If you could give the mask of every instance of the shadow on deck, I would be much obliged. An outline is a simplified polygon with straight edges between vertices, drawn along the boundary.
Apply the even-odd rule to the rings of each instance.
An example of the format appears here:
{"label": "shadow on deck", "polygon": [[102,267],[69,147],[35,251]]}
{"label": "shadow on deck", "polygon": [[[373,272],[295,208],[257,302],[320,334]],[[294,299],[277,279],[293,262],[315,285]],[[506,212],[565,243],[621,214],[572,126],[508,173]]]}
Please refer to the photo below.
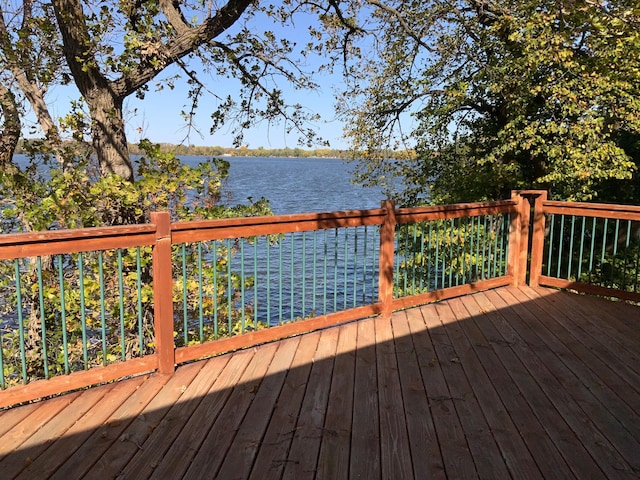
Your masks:
{"label": "shadow on deck", "polygon": [[504,478],[640,478],[640,307],[545,289],[506,287],[395,313],[390,321],[366,319],[182,366],[171,376],[155,375],[139,377],[0,412],[0,470],[2,478],[122,478],[317,479]]}

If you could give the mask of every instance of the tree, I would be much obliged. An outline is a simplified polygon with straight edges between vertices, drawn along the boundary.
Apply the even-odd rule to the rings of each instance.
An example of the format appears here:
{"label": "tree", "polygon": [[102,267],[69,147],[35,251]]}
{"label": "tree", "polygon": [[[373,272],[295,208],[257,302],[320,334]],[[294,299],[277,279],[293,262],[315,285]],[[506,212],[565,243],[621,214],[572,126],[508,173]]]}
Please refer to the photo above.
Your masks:
{"label": "tree", "polygon": [[[460,201],[505,197],[512,188],[547,188],[558,198],[582,200],[611,198],[609,194],[638,184],[638,143],[640,139],[640,10],[636,1],[611,2],[592,0],[574,2],[517,0],[508,3],[477,0],[454,2],[436,0],[428,2],[399,2],[380,5],[368,30],[379,31],[369,41],[376,55],[361,61],[346,92],[343,113],[350,121],[349,135],[360,153],[359,176],[362,182],[383,183],[395,175],[404,182],[397,195],[405,204],[424,201],[426,191],[432,201]],[[404,145],[417,149],[416,159],[389,160],[388,150]]]}
{"label": "tree", "polygon": [[[330,1],[324,7],[308,2],[284,2],[279,6],[247,0],[230,0],[219,6],[196,2],[162,0],[158,2],[82,2],[78,0],[56,0],[48,4],[32,0],[20,3],[4,0],[0,25],[0,48],[4,70],[2,82],[6,89],[25,96],[39,120],[41,129],[57,143],[58,128],[51,119],[44,96],[48,86],[57,82],[73,81],[82,97],[62,124],[63,128],[73,130],[76,138],[90,138],[104,175],[114,173],[131,181],[133,172],[128,153],[123,112],[124,100],[134,94],[142,98],[152,82],[156,82],[156,88],[171,88],[180,74],[186,78],[190,88],[191,107],[183,114],[189,126],[202,95],[206,92],[213,93],[217,103],[212,114],[212,130],[233,122],[236,145],[242,144],[242,131],[264,118],[269,121],[285,120],[288,130],[297,129],[304,141],[315,142],[315,132],[305,123],[317,117],[300,106],[287,104],[278,85],[278,78],[298,88],[315,88],[309,73],[301,69],[298,59],[307,49],[307,45],[298,45],[276,34],[278,25],[290,22],[293,15],[302,12],[324,14],[338,7],[338,3]],[[203,71],[214,75],[235,77],[241,82],[242,90],[235,96],[217,96],[215,90],[198,76]],[[259,17],[272,21],[274,30],[259,31],[252,22]],[[177,67],[181,73],[159,78],[170,67]]]}

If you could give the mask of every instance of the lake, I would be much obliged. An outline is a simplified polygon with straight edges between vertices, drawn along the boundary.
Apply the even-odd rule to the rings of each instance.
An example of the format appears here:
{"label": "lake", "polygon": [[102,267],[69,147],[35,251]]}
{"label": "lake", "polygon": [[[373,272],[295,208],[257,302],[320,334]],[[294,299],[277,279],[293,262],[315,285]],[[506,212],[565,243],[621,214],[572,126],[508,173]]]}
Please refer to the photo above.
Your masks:
{"label": "lake", "polygon": [[[378,208],[384,197],[379,189],[365,188],[351,183],[350,166],[340,159],[330,158],[291,158],[269,157],[224,157],[231,165],[226,191],[230,204],[248,203],[248,198],[255,200],[264,197],[269,200],[274,214],[285,214]],[[203,157],[182,157],[183,163],[192,164],[201,161]]]}
{"label": "lake", "polygon": [[[239,157],[223,157],[231,166],[223,197],[228,204],[232,205],[249,203],[249,197],[255,201],[263,197],[269,200],[274,214],[285,214],[378,208],[384,197],[380,189],[366,188],[351,183],[350,167],[342,159],[330,158]],[[202,161],[207,157],[191,156],[179,156],[184,163],[193,166]],[[15,155],[15,161],[22,166],[27,163],[27,157],[23,155]]]}

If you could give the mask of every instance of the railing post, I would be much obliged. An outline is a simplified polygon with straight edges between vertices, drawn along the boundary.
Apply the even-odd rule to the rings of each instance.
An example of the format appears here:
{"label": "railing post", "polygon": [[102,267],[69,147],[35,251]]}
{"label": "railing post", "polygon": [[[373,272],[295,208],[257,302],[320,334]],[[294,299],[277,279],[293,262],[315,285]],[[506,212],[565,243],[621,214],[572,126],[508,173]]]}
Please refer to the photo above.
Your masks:
{"label": "railing post", "polygon": [[169,212],[152,212],[150,221],[156,225],[156,240],[153,250],[153,260],[154,320],[156,350],[158,357],[158,372],[162,374],[172,374],[175,369],[175,347],[173,333],[173,288],[171,246],[171,224]]}
{"label": "railing post", "polygon": [[390,318],[393,310],[393,277],[395,244],[394,239],[396,222],[394,201],[389,200],[384,200],[381,204],[382,208],[386,209],[386,213],[384,221],[381,226],[380,239],[379,274],[378,297],[382,306],[381,315],[384,318]]}
{"label": "railing post", "polygon": [[532,286],[538,286],[540,277],[542,270],[543,255],[545,231],[545,217],[544,213],[543,202],[547,200],[547,191],[537,191],[534,203],[531,245],[531,256],[529,270],[529,284]]}
{"label": "railing post", "polygon": [[[541,273],[544,241],[545,221],[542,202],[547,199],[547,190],[519,190],[512,192],[512,198],[518,201],[516,218],[511,220],[510,253],[509,263],[514,279],[514,286],[527,284],[527,276],[529,276],[529,284],[536,287]],[[533,224],[531,229],[531,217],[532,201],[534,206],[533,217]]]}
{"label": "railing post", "polygon": [[516,217],[512,218],[509,250],[510,254],[509,263],[514,280],[514,286],[526,284],[528,257],[529,225],[530,217],[530,206],[529,199],[523,196],[523,191],[512,191],[512,199],[518,201]]}

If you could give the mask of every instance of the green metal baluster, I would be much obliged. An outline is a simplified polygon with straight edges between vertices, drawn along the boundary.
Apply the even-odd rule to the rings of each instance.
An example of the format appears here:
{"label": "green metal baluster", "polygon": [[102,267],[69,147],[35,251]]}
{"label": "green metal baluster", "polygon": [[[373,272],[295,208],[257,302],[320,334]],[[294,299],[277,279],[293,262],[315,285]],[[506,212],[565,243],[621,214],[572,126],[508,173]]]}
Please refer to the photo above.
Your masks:
{"label": "green metal baluster", "polygon": [[183,299],[182,303],[183,317],[183,338],[186,347],[189,343],[189,336],[188,313],[188,289],[187,268],[186,245],[182,243],[181,247],[182,273],[182,281]]}
{"label": "green metal baluster", "polygon": [[124,361],[126,360],[126,348],[125,325],[124,302],[124,283],[123,274],[122,253],[121,249],[117,249],[118,282],[119,298],[120,298],[119,305],[120,331],[121,353],[121,360]]}
{"label": "green metal baluster", "polygon": [[353,275],[352,279],[353,289],[353,296],[352,307],[355,307],[357,304],[357,281],[356,281],[358,274],[358,227],[354,227],[354,237],[353,260]]}
{"label": "green metal baluster", "polygon": [[255,237],[253,244],[253,256],[254,274],[253,272],[254,279],[253,300],[254,304],[254,308],[253,329],[257,331],[258,325],[258,311],[259,307],[258,298],[258,254],[257,256],[258,248],[258,244],[261,237]]}
{"label": "green metal baluster", "polygon": [[434,289],[437,290],[439,289],[439,284],[440,274],[439,270],[440,266],[439,250],[440,242],[440,221],[433,221],[432,224],[435,223],[435,235],[434,239],[435,245],[435,266],[436,264],[434,275]]}
{"label": "green metal baluster", "polygon": [[501,220],[500,231],[500,252],[499,265],[500,267],[497,276],[502,276],[506,274],[505,264],[504,260],[505,248],[505,231],[506,233],[505,215],[503,214],[499,216]]}
{"label": "green metal baluster", "polygon": [[337,227],[334,231],[334,285],[333,300],[334,298],[333,312],[337,312],[337,291],[338,269],[338,231]]}
{"label": "green metal baluster", "polygon": [[564,231],[565,215],[562,215],[561,217],[559,237],[560,239],[558,253],[558,259],[557,272],[556,277],[561,279],[561,275],[562,255],[563,249]]}
{"label": "green metal baluster", "polygon": [[[635,275],[634,286],[633,290],[634,292],[638,292],[638,288],[640,287],[640,247],[636,252],[636,261],[635,270],[636,274]],[[640,246],[640,232],[638,236],[636,239],[636,246]]]}
{"label": "green metal baluster", "polygon": [[575,230],[575,217],[573,214],[571,217],[570,240],[568,262],[567,279],[571,279],[571,275],[573,259],[573,249]]}
{"label": "green metal baluster", "polygon": [[16,291],[16,302],[18,322],[20,350],[22,371],[22,379],[24,384],[26,384],[28,380],[27,373],[27,368],[25,344],[24,327],[23,310],[22,299],[21,282],[19,260],[15,258],[14,263],[14,267]]}
{"label": "green metal baluster", "polygon": [[627,287],[626,279],[627,281],[627,274],[629,266],[628,263],[629,253],[630,255],[629,249],[631,233],[631,220],[627,220],[627,228],[625,246],[625,251],[623,263],[624,267],[622,277],[622,285],[621,289],[626,291]]}
{"label": "green metal baluster", "polygon": [[[603,239],[601,253],[601,269],[605,268],[604,267],[605,258],[607,233],[608,233],[608,220],[606,217],[604,220],[604,226]],[[601,283],[604,282],[604,278],[602,278]]]}
{"label": "green metal baluster", "polygon": [[349,229],[345,227],[344,232],[344,241],[343,264],[343,290],[342,288],[343,296],[343,310],[346,310],[347,304],[348,279],[348,233]]}
{"label": "green metal baluster", "polygon": [[498,230],[497,225],[498,221],[496,215],[492,215],[491,218],[492,233],[493,245],[492,252],[493,262],[493,266],[492,273],[494,278],[498,277]]}
{"label": "green metal baluster", "polygon": [[480,254],[480,248],[482,241],[481,237],[482,237],[481,219],[479,216],[478,218],[476,234],[476,258],[477,278],[480,280],[484,278],[484,254],[482,257]]}
{"label": "green metal baluster", "polygon": [[282,246],[284,242],[284,237],[279,240],[279,324],[281,325],[283,322],[283,257]]}
{"label": "green metal baluster", "polygon": [[69,373],[69,345],[67,339],[67,310],[65,302],[64,273],[64,269],[62,265],[62,255],[57,255],[58,263],[58,285],[60,285],[60,329],[62,332],[62,354],[64,358],[64,373]]}
{"label": "green metal baluster", "polygon": [[203,301],[203,277],[202,254],[202,242],[197,242],[197,258],[198,280],[198,305],[199,327],[199,337],[201,344],[204,340],[204,324]]}
{"label": "green metal baluster", "polygon": [[82,253],[79,253],[77,263],[78,263],[79,281],[79,296],[80,308],[81,326],[83,358],[84,368],[88,369],[87,333],[85,305],[84,278],[84,274],[83,257]]}
{"label": "green metal baluster", "polygon": [[416,224],[416,229],[419,229],[420,234],[419,265],[419,277],[418,286],[420,293],[424,293],[425,267],[425,234],[426,226],[425,222],[421,222],[418,224]]}
{"label": "green metal baluster", "polygon": [[324,230],[324,244],[323,275],[323,313],[327,315],[327,301],[328,279],[328,230]]}
{"label": "green metal baluster", "polygon": [[[474,280],[474,272],[473,268],[474,262],[474,248],[475,226],[475,217],[470,217],[470,227],[468,237],[469,235],[469,268],[468,266],[469,273],[469,277],[468,281],[471,282]],[[477,258],[476,263],[477,265]]]}
{"label": "green metal baluster", "polygon": [[307,280],[306,269],[306,241],[307,231],[302,232],[302,268],[301,289],[302,304],[301,309],[301,318],[304,318],[306,315],[306,284]]}
{"label": "green metal baluster", "polygon": [[547,276],[551,276],[552,260],[552,251],[554,240],[554,230],[556,221],[555,220],[555,214],[552,214],[550,220],[550,230],[548,250]]}
{"label": "green metal baluster", "polygon": [[141,261],[140,247],[136,247],[136,264],[137,278],[136,282],[137,294],[138,322],[139,347],[140,351],[140,356],[144,356],[144,341],[143,318],[142,295],[142,284]]}
{"label": "green metal baluster", "polygon": [[232,317],[233,315],[233,297],[232,270],[231,266],[232,260],[232,252],[231,239],[227,239],[226,243],[227,245],[227,290],[228,330],[228,336],[232,335],[233,327]]}
{"label": "green metal baluster", "polygon": [[368,243],[369,239],[368,230],[366,224],[363,229],[363,237],[364,235],[363,244],[363,261],[362,284],[362,298],[361,300],[364,306],[367,302],[367,298],[366,291],[368,271],[367,269],[368,263]]}
{"label": "green metal baluster", "polygon": [[241,264],[240,262],[241,272],[240,286],[241,292],[241,333],[244,333],[246,328],[245,313],[245,257],[244,250],[245,238],[239,239],[240,245],[240,254]]}
{"label": "green metal baluster", "polygon": [[591,240],[589,260],[589,267],[588,282],[591,283],[592,276],[593,270],[593,266],[595,247],[596,230],[597,222],[597,218],[593,217],[592,220],[592,227]]}
{"label": "green metal baluster", "polygon": [[49,374],[47,350],[46,323],[44,299],[44,288],[42,274],[42,260],[40,256],[38,256],[36,261],[37,265],[38,288],[39,294],[40,324],[41,322],[41,338],[43,362],[43,366],[45,379],[49,379]]}
{"label": "green metal baluster", "polygon": [[271,246],[270,241],[268,237],[266,237],[266,293],[267,311],[267,315],[266,317],[268,326],[271,326],[271,277],[272,279],[270,258]]}
{"label": "green metal baluster", "polygon": [[615,281],[616,261],[618,251],[619,229],[620,220],[616,218],[615,223],[615,230],[613,242],[613,249],[612,264],[610,282],[611,287],[618,288],[614,285]]}
{"label": "green metal baluster", "polygon": [[[454,250],[455,232],[454,219],[450,219],[449,222],[450,224],[448,238],[449,236],[449,258],[448,286],[449,287],[453,286],[454,257]],[[445,219],[445,225],[447,222]]]}
{"label": "green metal baluster", "polygon": [[213,286],[213,321],[214,339],[219,339],[219,327],[218,322],[219,318],[218,309],[218,294],[219,290],[218,279],[218,269],[219,261],[218,256],[219,248],[218,243],[215,239],[213,242],[213,272],[212,276]]}
{"label": "green metal baluster", "polygon": [[488,279],[489,269],[489,260],[488,249],[487,245],[489,233],[489,229],[487,225],[487,214],[483,218],[483,226],[482,249],[482,280]]}
{"label": "green metal baluster", "polygon": [[578,264],[577,279],[579,282],[582,274],[583,257],[584,251],[585,228],[586,222],[586,217],[582,216],[582,220],[580,236],[580,242],[579,255]]}
{"label": "green metal baluster", "polygon": [[102,350],[103,358],[103,365],[108,365],[107,357],[108,353],[107,348],[106,315],[105,302],[105,292],[104,269],[103,251],[98,252],[99,283],[100,307],[101,331]]}
{"label": "green metal baluster", "polygon": [[295,284],[294,275],[295,249],[294,234],[293,231],[290,235],[291,242],[290,259],[290,321],[295,321],[294,302],[294,290]]}
{"label": "green metal baluster", "polygon": [[378,270],[379,253],[380,237],[380,228],[375,228],[375,234],[373,238],[372,266],[371,285],[371,300],[373,303],[377,290],[377,284],[376,273]]}
{"label": "green metal baluster", "polygon": [[313,294],[312,309],[314,313],[317,311],[317,251],[317,236],[318,232],[313,230],[313,267],[312,286]]}

